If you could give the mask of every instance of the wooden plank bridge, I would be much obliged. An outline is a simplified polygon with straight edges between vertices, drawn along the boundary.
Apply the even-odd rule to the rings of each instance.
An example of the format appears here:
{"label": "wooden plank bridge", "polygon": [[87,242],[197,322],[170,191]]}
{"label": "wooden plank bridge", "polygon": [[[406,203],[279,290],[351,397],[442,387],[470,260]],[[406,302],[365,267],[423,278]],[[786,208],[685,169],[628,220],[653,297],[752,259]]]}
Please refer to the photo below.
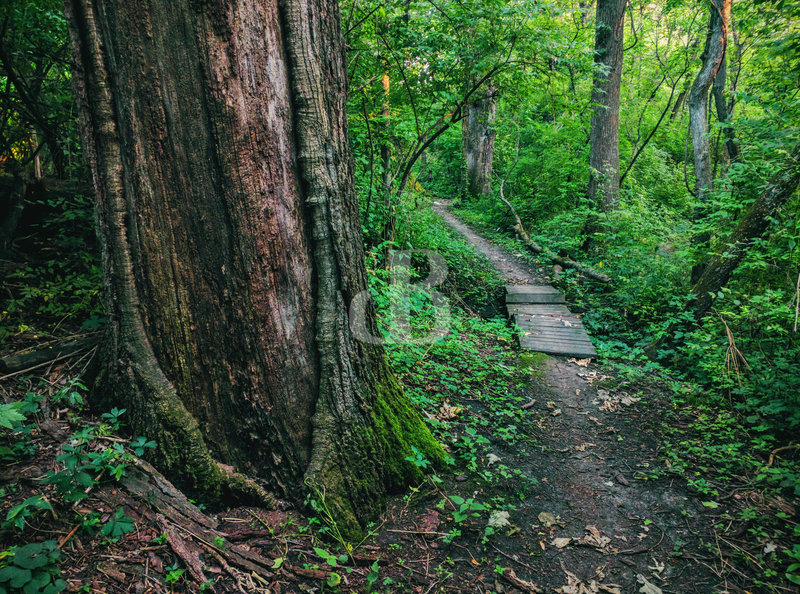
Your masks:
{"label": "wooden plank bridge", "polygon": [[549,285],[506,285],[506,305],[510,318],[521,329],[520,346],[525,349],[550,354],[566,355],[586,358],[598,356],[579,317],[571,313],[565,304],[565,296]]}

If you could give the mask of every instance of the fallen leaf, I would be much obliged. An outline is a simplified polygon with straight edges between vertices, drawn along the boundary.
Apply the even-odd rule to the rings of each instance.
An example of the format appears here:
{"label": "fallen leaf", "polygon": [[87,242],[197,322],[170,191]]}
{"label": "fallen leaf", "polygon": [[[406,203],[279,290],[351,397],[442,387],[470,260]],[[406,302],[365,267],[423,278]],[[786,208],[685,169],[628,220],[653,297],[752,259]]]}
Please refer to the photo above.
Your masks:
{"label": "fallen leaf", "polygon": [[568,537],[559,537],[555,538],[551,541],[551,545],[557,547],[555,548],[561,549],[565,547],[571,543],[572,539]]}
{"label": "fallen leaf", "polygon": [[427,514],[423,517],[419,524],[419,531],[427,533],[434,532],[438,529],[440,522],[439,513],[435,510],[429,510]]}
{"label": "fallen leaf", "polygon": [[508,511],[494,511],[490,516],[488,522],[488,526],[495,528],[501,528],[511,526],[509,519],[510,515]]}
{"label": "fallen leaf", "polygon": [[655,576],[659,576],[665,569],[665,564],[652,557],[653,562],[653,566],[648,566],[648,568]]}
{"label": "fallen leaf", "polygon": [[559,415],[563,413],[562,412],[561,409],[556,409],[551,412],[551,416],[553,416],[554,417]]}
{"label": "fallen leaf", "polygon": [[496,463],[501,461],[501,458],[496,455],[492,453],[489,453],[487,457],[487,466],[490,466]]}
{"label": "fallen leaf", "polygon": [[589,363],[591,362],[591,358],[582,359],[570,358],[567,362],[571,362],[581,367],[588,367]]}
{"label": "fallen leaf", "polygon": [[451,406],[448,402],[445,401],[440,408],[436,417],[440,420],[449,420],[453,419],[457,417],[459,413],[463,411],[462,407],[455,406]]}
{"label": "fallen leaf", "polygon": [[643,585],[639,590],[640,593],[647,594],[663,594],[661,589],[649,582],[645,576],[641,574],[637,574],[637,582]]}
{"label": "fallen leaf", "polygon": [[541,589],[534,583],[520,578],[516,575],[513,569],[508,568],[503,570],[501,574],[503,578],[504,578],[518,588],[529,593],[534,593],[541,592]]}
{"label": "fallen leaf", "polygon": [[590,534],[583,538],[583,543],[603,550],[611,541],[610,538],[602,535],[600,531],[594,525],[589,525],[585,528]]}
{"label": "fallen leaf", "polygon": [[764,554],[769,554],[777,550],[777,545],[773,542],[769,542],[765,545],[764,550]]}
{"label": "fallen leaf", "polygon": [[542,512],[538,514],[538,520],[543,526],[548,527],[555,525],[558,521],[556,517],[552,513],[548,512]]}

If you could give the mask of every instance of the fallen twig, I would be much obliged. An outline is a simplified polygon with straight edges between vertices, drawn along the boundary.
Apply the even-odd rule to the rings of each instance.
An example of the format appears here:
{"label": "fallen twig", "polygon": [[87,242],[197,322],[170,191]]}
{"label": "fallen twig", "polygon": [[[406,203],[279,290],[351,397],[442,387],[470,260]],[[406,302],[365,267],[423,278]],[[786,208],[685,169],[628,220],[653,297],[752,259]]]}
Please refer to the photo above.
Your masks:
{"label": "fallen twig", "polygon": [[531,239],[529,235],[525,229],[521,220],[512,204],[504,197],[503,188],[505,179],[500,185],[499,198],[510,210],[516,221],[514,228],[517,234],[520,238],[527,246],[533,252],[541,255],[555,263],[565,268],[571,268],[588,277],[603,283],[612,283],[612,278],[605,274],[599,272],[590,267],[577,262],[569,258],[564,258],[541,246]]}

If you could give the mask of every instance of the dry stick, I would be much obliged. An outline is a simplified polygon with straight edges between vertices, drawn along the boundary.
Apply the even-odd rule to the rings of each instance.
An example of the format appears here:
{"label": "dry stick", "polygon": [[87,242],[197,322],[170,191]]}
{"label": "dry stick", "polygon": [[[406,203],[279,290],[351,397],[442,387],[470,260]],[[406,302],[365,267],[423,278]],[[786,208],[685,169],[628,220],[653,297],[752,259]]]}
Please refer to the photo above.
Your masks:
{"label": "dry stick", "polygon": [[800,317],[800,274],[799,272],[796,286],[795,301],[795,311],[794,332],[798,332],[798,317]]}
{"label": "dry stick", "polygon": [[503,190],[505,179],[501,183],[499,193],[499,198],[510,210],[515,219],[516,223],[514,229],[522,241],[535,253],[543,256],[555,263],[560,265],[565,268],[570,268],[575,270],[583,275],[603,283],[612,283],[612,278],[589,267],[568,258],[563,258],[548,249],[543,248],[537,243],[531,239],[524,227],[521,220],[512,204],[505,198]]}
{"label": "dry stick", "polygon": [[775,458],[778,453],[794,449],[800,448],[800,444],[790,444],[790,445],[777,448],[773,450],[770,454],[767,466],[767,468],[771,467],[774,462]]}
{"label": "dry stick", "polygon": [[534,570],[531,566],[509,555],[498,548],[494,544],[490,543],[493,549],[504,557],[529,569]]}
{"label": "dry stick", "polygon": [[72,352],[55,358],[40,364],[24,369],[8,374],[4,376],[0,377],[0,381],[2,381],[15,376],[26,373],[64,359],[68,358],[77,354],[81,352],[86,349],[79,349]]}

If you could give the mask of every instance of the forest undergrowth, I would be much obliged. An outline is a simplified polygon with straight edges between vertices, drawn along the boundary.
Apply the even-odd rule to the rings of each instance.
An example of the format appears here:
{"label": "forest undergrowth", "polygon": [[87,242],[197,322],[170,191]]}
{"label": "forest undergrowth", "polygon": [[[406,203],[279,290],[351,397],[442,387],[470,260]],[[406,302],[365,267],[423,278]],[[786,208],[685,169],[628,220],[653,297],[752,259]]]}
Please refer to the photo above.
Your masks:
{"label": "forest undergrowth", "polygon": [[[265,588],[275,592],[317,588],[323,591],[575,591],[629,591],[647,584],[665,591],[785,590],[798,580],[798,534],[792,469],[774,445],[746,427],[740,415],[715,407],[714,396],[689,378],[667,373],[660,365],[621,355],[613,340],[595,335],[602,366],[518,352],[516,338],[501,309],[503,282],[487,261],[431,212],[423,196],[398,227],[397,247],[433,250],[443,255],[450,271],[441,289],[449,298],[452,325],[446,337],[430,344],[388,344],[388,357],[395,372],[449,455],[446,468],[434,468],[419,451],[410,451],[407,460],[427,473],[426,481],[397,497],[363,543],[346,542],[326,512],[324,493],[318,493],[299,509],[278,500],[273,510],[246,508],[204,510],[201,493],[184,505],[214,519],[216,537],[202,537],[147,511],[147,502],[135,499],[128,485],[155,444],[145,436],[127,434],[125,409],[97,410],[80,375],[93,355],[91,351],[2,379],[3,537],[4,545],[0,585],[8,591],[222,591]],[[4,354],[72,333],[84,333],[102,323],[90,297],[79,310],[71,300],[44,311],[51,299],[45,290],[6,304]],[[379,311],[388,312],[391,294],[384,247],[367,253],[371,285]],[[439,314],[426,294],[411,292],[413,330],[424,333]],[[241,572],[232,561],[243,547],[261,556],[270,571]],[[91,256],[75,263],[75,286],[94,286],[98,281]],[[574,297],[583,285],[579,279],[565,274],[559,282]],[[26,275],[27,263],[6,260],[4,265]],[[52,278],[26,279],[26,285],[47,287]],[[561,485],[564,475],[582,476],[579,484]],[[626,510],[627,527],[607,510]],[[512,254],[525,254],[518,243],[503,241]],[[415,276],[426,276],[424,261],[414,261]],[[31,252],[44,260],[54,254],[49,247]],[[634,500],[649,501],[650,514],[635,507]],[[65,242],[80,228],[64,227]]]}

